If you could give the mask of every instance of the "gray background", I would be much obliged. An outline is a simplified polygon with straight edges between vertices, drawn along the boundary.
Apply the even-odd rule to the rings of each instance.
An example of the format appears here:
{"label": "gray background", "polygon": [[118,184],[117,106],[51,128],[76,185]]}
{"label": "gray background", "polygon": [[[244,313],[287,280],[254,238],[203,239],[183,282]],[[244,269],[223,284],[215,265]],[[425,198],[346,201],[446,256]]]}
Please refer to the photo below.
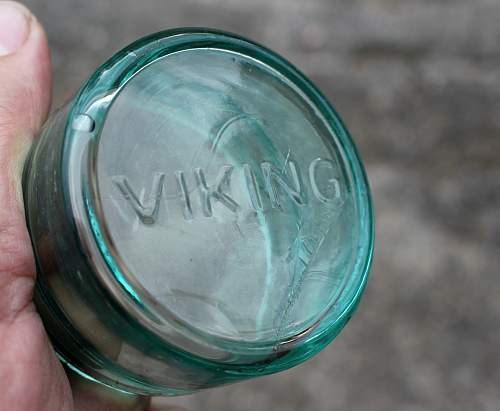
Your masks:
{"label": "gray background", "polygon": [[55,106],[71,96],[96,66],[121,47],[148,33],[175,26],[210,26],[237,32],[267,45],[293,62],[316,82],[333,103],[350,128],[365,161],[375,201],[377,238],[375,259],[369,286],[356,316],[332,345],[306,364],[285,373],[169,401],[194,410],[406,410],[500,410],[500,168],[500,0],[341,0],[195,0],[171,1],[149,0],[33,0],[24,2],[35,11],[48,30],[55,69]]}

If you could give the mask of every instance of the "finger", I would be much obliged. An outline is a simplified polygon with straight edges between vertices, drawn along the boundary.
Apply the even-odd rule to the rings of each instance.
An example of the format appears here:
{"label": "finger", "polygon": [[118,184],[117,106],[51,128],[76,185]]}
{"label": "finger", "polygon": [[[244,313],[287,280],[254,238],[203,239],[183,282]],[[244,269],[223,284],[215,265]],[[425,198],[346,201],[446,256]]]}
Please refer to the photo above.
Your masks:
{"label": "finger", "polygon": [[83,378],[67,368],[68,379],[69,378],[73,393],[73,399],[75,411],[188,411],[184,408],[174,406],[162,405],[157,403],[149,397],[129,394],[115,390],[90,381]]}
{"label": "finger", "polygon": [[148,411],[151,399],[147,397],[124,393],[104,386],[85,379],[70,370],[67,370],[68,376],[73,392],[73,399],[75,411]]}
{"label": "finger", "polygon": [[189,411],[184,408],[176,405],[168,404],[172,402],[169,398],[163,397],[155,397],[157,398],[153,398],[150,410],[147,411]]}
{"label": "finger", "polygon": [[24,215],[21,198],[21,172],[24,158],[29,148],[31,141],[47,114],[50,105],[51,87],[51,73],[50,58],[45,34],[35,17],[23,6],[18,3],[9,1],[0,1],[0,292],[2,296],[0,300],[0,321],[10,321],[30,303],[33,286],[34,270],[31,246],[25,227]]}
{"label": "finger", "polygon": [[49,108],[51,84],[49,51],[44,31],[29,11],[19,3],[0,1],[0,296],[0,382],[2,397],[1,410],[62,410],[71,407],[69,388],[64,373],[51,348],[38,317],[34,315],[31,300],[35,273],[31,247],[26,228],[20,192],[22,163],[32,138],[43,121]]}
{"label": "finger", "polygon": [[175,406],[166,406],[152,405],[150,411],[188,411],[184,408],[180,408]]}

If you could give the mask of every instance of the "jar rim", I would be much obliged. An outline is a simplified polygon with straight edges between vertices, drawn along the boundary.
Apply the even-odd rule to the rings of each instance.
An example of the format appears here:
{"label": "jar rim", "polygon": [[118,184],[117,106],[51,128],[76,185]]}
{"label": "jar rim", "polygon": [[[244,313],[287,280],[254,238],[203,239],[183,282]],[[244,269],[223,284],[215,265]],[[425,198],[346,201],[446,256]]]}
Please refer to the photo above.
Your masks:
{"label": "jar rim", "polygon": [[[161,343],[170,343],[173,349],[186,353],[190,358],[220,365],[220,362],[232,362],[220,356],[227,351],[250,358],[264,361],[272,351],[275,355],[293,349],[296,354],[270,368],[268,372],[275,372],[301,362],[322,348],[333,339],[348,320],[359,302],[366,283],[373,254],[374,230],[373,213],[367,177],[352,139],[338,116],[327,100],[309,80],[291,64],[280,56],[264,47],[241,37],[221,31],[202,28],[186,28],[163,31],[138,40],[117,53],[96,70],[79,92],[71,108],[65,133],[62,168],[69,171],[63,176],[65,195],[71,206],[71,214],[77,223],[78,235],[83,247],[89,251],[91,262],[100,281],[129,316]],[[267,341],[258,343],[237,341],[219,336],[215,337],[194,328],[171,312],[169,333],[180,332],[175,343],[170,342],[155,324],[157,319],[156,314],[147,303],[147,297],[130,275],[113,246],[103,216],[99,199],[95,160],[100,132],[106,120],[107,111],[122,90],[131,79],[147,67],[162,58],[178,51],[203,47],[219,48],[236,51],[270,66],[288,79],[305,94],[322,114],[337,137],[352,173],[356,187],[361,189],[356,198],[364,219],[362,223],[362,246],[357,248],[356,283],[351,285],[350,301],[346,301],[341,315],[328,319],[328,325],[317,330],[313,327],[299,334],[292,341],[279,341],[279,351],[276,350],[277,341]],[[86,142],[74,137],[83,129],[90,131]],[[210,351],[206,351],[206,341],[210,341]],[[88,144],[89,149],[82,151],[83,144]],[[250,367],[247,372],[253,373],[256,368]],[[75,167],[75,161],[79,162],[83,167]]]}

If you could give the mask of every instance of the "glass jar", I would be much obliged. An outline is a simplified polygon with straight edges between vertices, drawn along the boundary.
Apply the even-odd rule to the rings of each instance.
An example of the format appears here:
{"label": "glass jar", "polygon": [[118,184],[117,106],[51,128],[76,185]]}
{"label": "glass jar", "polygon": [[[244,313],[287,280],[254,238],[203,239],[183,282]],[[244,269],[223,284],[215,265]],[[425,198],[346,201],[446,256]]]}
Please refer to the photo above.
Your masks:
{"label": "glass jar", "polygon": [[331,342],[351,317],[365,287],[373,250],[373,220],[369,190],[363,167],[349,134],[323,95],[292,65],[266,48],[235,35],[207,29],[177,29],[151,35],[123,49],[98,68],[73,99],[49,118],[27,161],[23,181],[27,222],[36,256],[38,275],[34,299],[57,353],[69,367],[92,380],[129,392],[150,395],[175,395],[281,371],[303,362]]}

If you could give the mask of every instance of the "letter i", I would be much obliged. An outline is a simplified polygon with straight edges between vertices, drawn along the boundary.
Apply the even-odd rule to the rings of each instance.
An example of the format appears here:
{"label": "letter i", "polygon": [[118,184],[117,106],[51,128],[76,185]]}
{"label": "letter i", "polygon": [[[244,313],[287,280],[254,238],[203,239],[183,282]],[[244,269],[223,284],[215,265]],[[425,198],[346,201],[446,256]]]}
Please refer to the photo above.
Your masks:
{"label": "letter i", "polygon": [[186,183],[183,171],[175,171],[175,175],[178,187],[182,198],[183,206],[183,213],[184,219],[188,221],[193,219],[193,214],[189,194]]}
{"label": "letter i", "polygon": [[256,211],[262,211],[263,209],[262,201],[255,174],[251,169],[249,164],[244,164],[243,167],[244,178],[252,206]]}

